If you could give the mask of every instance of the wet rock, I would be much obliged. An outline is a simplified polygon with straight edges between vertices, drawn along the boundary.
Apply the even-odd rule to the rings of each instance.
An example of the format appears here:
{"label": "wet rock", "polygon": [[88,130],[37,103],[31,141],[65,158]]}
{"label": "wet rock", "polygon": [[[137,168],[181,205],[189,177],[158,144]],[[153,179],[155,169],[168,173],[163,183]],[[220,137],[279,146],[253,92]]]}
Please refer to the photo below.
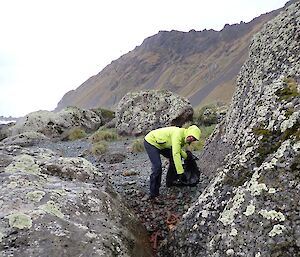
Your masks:
{"label": "wet rock", "polygon": [[2,256],[82,256],[153,256],[148,243],[148,237],[144,229],[134,216],[123,203],[122,199],[113,189],[110,184],[100,171],[87,161],[80,158],[63,158],[49,149],[35,148],[19,148],[13,155],[11,149],[1,148],[1,156],[11,153],[11,159],[5,165],[3,161],[3,170],[0,174],[0,247]]}

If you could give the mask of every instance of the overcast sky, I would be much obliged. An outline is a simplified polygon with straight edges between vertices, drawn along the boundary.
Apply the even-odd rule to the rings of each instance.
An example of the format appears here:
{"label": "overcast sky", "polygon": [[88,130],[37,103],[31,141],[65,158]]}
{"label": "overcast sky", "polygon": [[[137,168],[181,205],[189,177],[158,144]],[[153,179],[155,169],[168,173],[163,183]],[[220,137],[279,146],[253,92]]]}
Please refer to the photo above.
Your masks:
{"label": "overcast sky", "polygon": [[144,39],[157,33],[161,30],[177,30],[182,31],[210,29],[221,30],[226,23],[231,24],[250,21],[261,14],[283,7],[287,0],[166,0],[153,0],[149,1],[137,0],[0,0],[0,115],[19,117],[38,110],[53,110],[59,101],[67,91],[77,88],[90,77],[100,72],[104,67],[141,44]]}

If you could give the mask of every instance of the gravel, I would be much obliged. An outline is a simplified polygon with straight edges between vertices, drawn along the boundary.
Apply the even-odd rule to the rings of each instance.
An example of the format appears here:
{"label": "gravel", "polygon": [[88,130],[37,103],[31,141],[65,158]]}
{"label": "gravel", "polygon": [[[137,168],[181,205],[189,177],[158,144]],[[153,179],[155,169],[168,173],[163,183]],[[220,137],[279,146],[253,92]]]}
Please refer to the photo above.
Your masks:
{"label": "gravel", "polygon": [[[163,171],[162,184],[160,190],[160,199],[163,204],[158,204],[143,199],[149,192],[149,182],[151,170],[151,165],[146,152],[136,153],[130,152],[129,146],[136,138],[128,138],[117,141],[110,142],[108,152],[104,155],[112,157],[116,155],[116,158],[101,158],[101,156],[95,157],[90,152],[91,144],[88,140],[84,139],[72,141],[54,142],[39,144],[38,147],[48,148],[59,153],[64,157],[83,157],[95,165],[99,170],[107,175],[113,187],[124,199],[128,206],[137,216],[144,225],[149,234],[149,240],[151,241],[154,252],[159,254],[159,245],[166,240],[169,233],[176,227],[183,215],[188,209],[192,201],[199,196],[209,181],[201,172],[200,183],[194,187],[177,187],[167,188],[165,185],[165,179],[168,161],[162,156],[163,166]],[[102,161],[109,159],[109,162]],[[124,157],[118,159],[121,155]],[[193,154],[197,155],[197,152]]]}

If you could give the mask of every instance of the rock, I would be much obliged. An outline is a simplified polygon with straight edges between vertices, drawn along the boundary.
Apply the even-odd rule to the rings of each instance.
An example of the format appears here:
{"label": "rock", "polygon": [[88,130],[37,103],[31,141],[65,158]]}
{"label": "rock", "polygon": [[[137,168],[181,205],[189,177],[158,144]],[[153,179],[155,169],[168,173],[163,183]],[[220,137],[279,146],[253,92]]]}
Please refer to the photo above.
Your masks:
{"label": "rock", "polygon": [[16,124],[13,122],[6,124],[0,124],[0,141],[6,138],[7,137],[11,136],[11,133],[10,128]]}
{"label": "rock", "polygon": [[161,127],[174,125],[175,126],[181,126],[185,123],[192,120],[193,114],[193,110],[191,105],[188,100],[172,93],[166,90],[157,91],[155,90],[151,90],[147,91],[137,92],[127,94],[122,98],[117,107],[116,114],[116,127],[119,134],[124,135],[140,135],[150,131],[151,130]]}
{"label": "rock", "polygon": [[249,57],[241,69],[237,82],[237,88],[226,116],[207,143],[199,161],[203,173],[211,177],[210,183],[184,215],[182,220],[160,250],[160,256],[216,256],[220,257],[231,256],[300,256],[300,249],[298,243],[299,233],[295,229],[299,223],[299,204],[300,186],[299,168],[300,158],[300,111],[292,106],[298,106],[300,102],[299,82],[300,78],[300,2],[298,1],[288,7],[274,19],[268,23],[264,27],[252,40]]}
{"label": "rock", "polygon": [[113,118],[113,119],[104,124],[101,128],[102,129],[106,129],[115,128],[116,126],[116,118]]}
{"label": "rock", "polygon": [[98,161],[103,162],[104,162],[111,164],[123,162],[126,157],[126,155],[125,154],[117,153],[104,153],[106,154],[102,154],[99,158]]}
{"label": "rock", "polygon": [[38,132],[43,134],[51,138],[58,138],[65,135],[64,133],[74,127],[79,127],[83,128],[87,132],[94,131],[98,129],[102,123],[101,118],[98,114],[90,110],[86,110],[75,107],[68,107],[57,113],[52,112],[48,111],[41,111],[33,112],[18,120],[15,125],[11,129],[12,135],[20,134],[26,132]]}
{"label": "rock", "polygon": [[42,134],[37,132],[32,131],[30,132],[26,132],[9,137],[6,138],[1,142],[7,145],[12,145],[27,146],[31,146],[35,145],[39,143],[45,142],[50,140],[49,138]]}
{"label": "rock", "polygon": [[135,217],[127,208],[120,197],[112,188],[104,175],[89,162],[81,158],[62,158],[50,150],[41,148],[22,148],[15,146],[1,146],[0,156],[6,156],[7,162],[1,162],[0,173],[0,242],[1,256],[36,256],[40,257],[57,256],[143,256],[148,257],[152,256],[145,230]]}

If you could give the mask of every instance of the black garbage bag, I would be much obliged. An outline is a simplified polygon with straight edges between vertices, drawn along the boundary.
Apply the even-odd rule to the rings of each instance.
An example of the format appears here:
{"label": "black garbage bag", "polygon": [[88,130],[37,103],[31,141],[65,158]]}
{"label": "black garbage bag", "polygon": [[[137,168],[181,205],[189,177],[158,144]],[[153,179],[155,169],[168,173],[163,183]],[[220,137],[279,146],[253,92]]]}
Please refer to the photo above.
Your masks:
{"label": "black garbage bag", "polygon": [[196,160],[198,159],[196,156],[192,155],[186,160],[184,160],[183,166],[184,170],[185,180],[183,181],[179,180],[179,177],[176,171],[175,165],[173,159],[174,158],[170,158],[170,161],[167,173],[166,180],[166,185],[167,187],[176,186],[196,186],[199,182],[200,175],[200,171],[197,165]]}

